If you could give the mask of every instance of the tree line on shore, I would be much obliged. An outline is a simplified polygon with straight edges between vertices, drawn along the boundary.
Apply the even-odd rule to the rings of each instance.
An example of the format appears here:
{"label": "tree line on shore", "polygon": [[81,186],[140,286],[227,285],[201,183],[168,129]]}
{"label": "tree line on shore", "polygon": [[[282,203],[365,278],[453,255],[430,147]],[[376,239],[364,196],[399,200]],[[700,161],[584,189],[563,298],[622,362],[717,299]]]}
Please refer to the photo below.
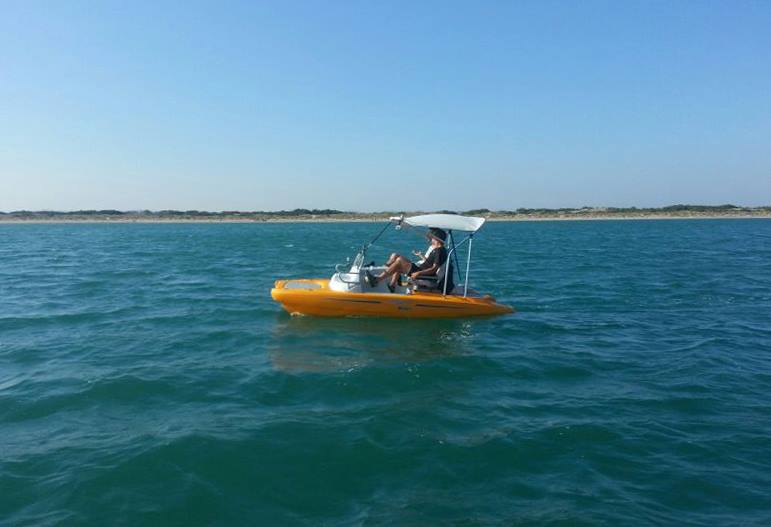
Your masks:
{"label": "tree line on shore", "polygon": [[[365,213],[330,209],[313,209],[298,208],[290,210],[266,211],[247,211],[151,210],[123,211],[114,209],[62,211],[43,210],[37,211],[23,210],[7,212],[0,211],[0,219],[71,219],[75,218],[92,219],[221,219],[319,218],[350,217],[376,217],[392,215],[396,213],[386,211]],[[511,210],[492,210],[485,208],[458,211],[450,210],[433,211],[439,213],[494,217],[520,216],[613,215],[634,215],[733,214],[745,212],[771,214],[771,207],[743,207],[730,204],[718,205],[701,205],[677,204],[663,207],[592,207],[570,208],[519,208]]]}
{"label": "tree line on shore", "polygon": [[169,209],[156,211],[146,210],[124,211],[112,209],[63,211],[42,210],[38,211],[23,210],[8,212],[0,211],[0,215],[15,217],[83,217],[144,217],[153,218],[196,217],[204,218],[209,217],[258,216],[274,216],[283,217],[306,216],[330,216],[340,214],[345,214],[345,212],[332,209],[300,209],[273,211],[210,211],[188,210],[173,210]]}

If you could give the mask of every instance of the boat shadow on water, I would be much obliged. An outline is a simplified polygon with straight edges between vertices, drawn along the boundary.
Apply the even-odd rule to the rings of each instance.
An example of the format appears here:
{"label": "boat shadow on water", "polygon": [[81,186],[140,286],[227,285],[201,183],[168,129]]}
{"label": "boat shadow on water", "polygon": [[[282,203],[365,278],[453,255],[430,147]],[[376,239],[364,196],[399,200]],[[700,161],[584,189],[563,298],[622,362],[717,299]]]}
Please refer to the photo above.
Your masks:
{"label": "boat shadow on water", "polygon": [[473,321],[457,319],[428,319],[421,320],[365,318],[323,318],[282,315],[278,318],[269,338],[268,355],[273,366],[278,370],[290,373],[343,371],[378,365],[416,363],[442,358],[464,355],[470,352],[474,331]]}

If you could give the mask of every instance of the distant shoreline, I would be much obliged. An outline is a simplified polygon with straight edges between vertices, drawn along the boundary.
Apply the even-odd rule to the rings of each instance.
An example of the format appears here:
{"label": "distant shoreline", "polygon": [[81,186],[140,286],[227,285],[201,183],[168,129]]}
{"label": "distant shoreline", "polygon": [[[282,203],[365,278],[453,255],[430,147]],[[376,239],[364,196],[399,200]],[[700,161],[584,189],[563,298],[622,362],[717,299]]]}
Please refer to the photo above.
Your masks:
{"label": "distant shoreline", "polygon": [[370,212],[343,211],[334,209],[302,209],[267,211],[224,211],[176,210],[168,209],[155,211],[145,210],[120,211],[112,209],[61,211],[48,210],[0,212],[0,223],[194,223],[305,223],[382,222],[399,215],[410,216],[422,214],[455,214],[484,217],[490,221],[572,221],[627,220],[704,219],[728,219],[771,218],[771,206],[751,207],[731,205],[703,205],[679,204],[659,208],[615,207],[591,207],[548,209],[540,208],[519,208],[515,210],[504,210],[476,209],[461,211],[442,210],[438,211]]}
{"label": "distant shoreline", "polygon": [[[323,223],[367,223],[388,221],[388,216],[365,215],[351,216],[341,217],[310,217],[254,218],[134,218],[128,217],[87,218],[81,217],[38,218],[0,218],[0,224],[162,224],[242,224]],[[771,219],[771,212],[753,214],[661,214],[639,215],[538,215],[488,216],[487,220],[493,222],[594,221],[675,220],[685,220],[694,219],[705,220],[728,219]]]}

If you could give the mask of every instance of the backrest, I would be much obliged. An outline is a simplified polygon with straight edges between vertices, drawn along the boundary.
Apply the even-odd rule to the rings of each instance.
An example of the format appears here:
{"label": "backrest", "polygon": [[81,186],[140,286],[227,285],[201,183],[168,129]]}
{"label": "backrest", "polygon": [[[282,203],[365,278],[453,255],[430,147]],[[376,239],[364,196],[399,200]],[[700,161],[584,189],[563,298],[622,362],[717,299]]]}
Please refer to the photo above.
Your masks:
{"label": "backrest", "polygon": [[438,267],[436,271],[435,275],[434,275],[437,281],[442,279],[444,275],[446,270],[447,262],[445,262],[445,263]]}
{"label": "backrest", "polygon": [[[419,288],[434,291],[444,291],[444,281],[446,276],[448,280],[447,293],[451,292],[454,286],[453,281],[453,267],[449,253],[444,263],[438,267],[435,275],[421,279],[419,278],[417,282]],[[430,251],[426,253],[426,258],[430,252]]]}
{"label": "backrest", "polygon": [[438,268],[436,274],[432,276],[416,280],[420,289],[443,292],[445,278],[446,276],[448,281],[447,288],[447,292],[450,293],[454,287],[452,275],[453,271],[453,267],[451,262],[448,257],[448,260]]}
{"label": "backrest", "polygon": [[444,290],[444,285],[445,279],[448,280],[447,289],[447,293],[451,292],[454,286],[453,281],[453,268],[452,263],[450,258],[448,257],[446,261],[437,271],[437,285],[440,290]]}

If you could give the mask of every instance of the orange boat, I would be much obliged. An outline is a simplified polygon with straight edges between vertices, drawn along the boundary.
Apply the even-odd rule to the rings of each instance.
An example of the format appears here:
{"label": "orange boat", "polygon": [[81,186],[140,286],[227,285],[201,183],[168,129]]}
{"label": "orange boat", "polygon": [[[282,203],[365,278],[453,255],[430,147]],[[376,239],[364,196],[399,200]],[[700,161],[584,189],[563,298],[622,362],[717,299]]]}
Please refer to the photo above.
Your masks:
{"label": "orange boat", "polygon": [[[431,214],[411,217],[394,217],[372,241],[363,246],[347,270],[337,266],[336,273],[329,279],[299,279],[277,280],[271,292],[272,298],[291,314],[331,317],[359,316],[374,317],[430,318],[451,318],[506,314],[515,311],[512,307],[500,304],[490,295],[481,295],[468,287],[472,238],[485,222],[484,218],[442,214]],[[365,274],[383,271],[383,267],[363,264],[368,249],[392,223],[398,228],[440,228],[449,233],[450,247],[446,260],[433,277],[422,277],[417,280],[399,283],[393,292],[383,282],[372,287],[366,284]],[[448,291],[448,286],[452,281],[444,278],[453,276],[454,269],[458,266],[457,249],[467,243],[466,271],[459,284]],[[462,232],[467,236],[456,245],[453,231]]]}

